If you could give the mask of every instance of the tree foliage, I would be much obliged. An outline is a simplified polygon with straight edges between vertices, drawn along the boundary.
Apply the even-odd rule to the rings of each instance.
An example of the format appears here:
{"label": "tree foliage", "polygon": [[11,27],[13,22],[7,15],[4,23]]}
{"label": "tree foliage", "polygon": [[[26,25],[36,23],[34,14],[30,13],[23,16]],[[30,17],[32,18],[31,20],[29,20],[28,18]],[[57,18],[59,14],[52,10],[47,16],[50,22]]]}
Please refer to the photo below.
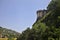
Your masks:
{"label": "tree foliage", "polygon": [[60,0],[52,0],[48,6],[47,8],[48,12],[43,18],[39,20],[35,23],[34,24],[32,27],[32,29],[29,29],[29,28],[22,32],[22,33],[18,39],[19,40],[60,40]]}

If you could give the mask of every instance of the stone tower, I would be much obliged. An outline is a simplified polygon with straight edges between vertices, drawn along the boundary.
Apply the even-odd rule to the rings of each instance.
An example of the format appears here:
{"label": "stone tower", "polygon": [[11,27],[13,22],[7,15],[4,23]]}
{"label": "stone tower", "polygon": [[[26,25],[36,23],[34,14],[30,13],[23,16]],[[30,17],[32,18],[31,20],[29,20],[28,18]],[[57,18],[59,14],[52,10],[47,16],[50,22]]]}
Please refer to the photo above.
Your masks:
{"label": "stone tower", "polygon": [[47,10],[38,10],[37,13],[37,20],[41,19],[47,12]]}

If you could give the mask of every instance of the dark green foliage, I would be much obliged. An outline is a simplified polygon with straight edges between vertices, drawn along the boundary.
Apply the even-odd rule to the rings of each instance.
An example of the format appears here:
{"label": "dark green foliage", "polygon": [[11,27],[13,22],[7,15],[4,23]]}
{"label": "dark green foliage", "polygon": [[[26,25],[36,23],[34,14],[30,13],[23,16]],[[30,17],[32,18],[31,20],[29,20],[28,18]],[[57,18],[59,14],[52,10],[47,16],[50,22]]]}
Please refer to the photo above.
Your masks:
{"label": "dark green foliage", "polygon": [[47,9],[48,11],[53,10],[55,10],[57,6],[57,1],[56,0],[52,0],[48,6]]}

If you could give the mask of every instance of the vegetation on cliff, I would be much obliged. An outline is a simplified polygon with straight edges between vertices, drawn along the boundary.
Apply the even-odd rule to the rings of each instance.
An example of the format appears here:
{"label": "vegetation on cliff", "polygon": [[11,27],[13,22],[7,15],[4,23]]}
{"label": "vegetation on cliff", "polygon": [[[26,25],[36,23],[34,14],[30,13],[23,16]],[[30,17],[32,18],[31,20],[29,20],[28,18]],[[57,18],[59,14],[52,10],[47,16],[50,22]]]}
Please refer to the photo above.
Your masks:
{"label": "vegetation on cliff", "polygon": [[22,33],[18,39],[16,40],[60,40],[60,0],[52,0],[48,6],[47,9],[48,12],[47,13],[43,18],[37,21],[33,24],[32,29],[28,28],[24,31]]}

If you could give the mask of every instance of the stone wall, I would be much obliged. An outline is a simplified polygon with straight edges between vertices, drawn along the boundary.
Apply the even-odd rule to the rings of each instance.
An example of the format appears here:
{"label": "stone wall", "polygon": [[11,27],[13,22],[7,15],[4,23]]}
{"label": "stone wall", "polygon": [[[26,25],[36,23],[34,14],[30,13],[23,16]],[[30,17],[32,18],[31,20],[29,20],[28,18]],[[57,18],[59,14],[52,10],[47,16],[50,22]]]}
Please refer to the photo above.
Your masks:
{"label": "stone wall", "polygon": [[45,14],[46,16],[47,10],[38,10],[37,13],[37,20],[41,19]]}

